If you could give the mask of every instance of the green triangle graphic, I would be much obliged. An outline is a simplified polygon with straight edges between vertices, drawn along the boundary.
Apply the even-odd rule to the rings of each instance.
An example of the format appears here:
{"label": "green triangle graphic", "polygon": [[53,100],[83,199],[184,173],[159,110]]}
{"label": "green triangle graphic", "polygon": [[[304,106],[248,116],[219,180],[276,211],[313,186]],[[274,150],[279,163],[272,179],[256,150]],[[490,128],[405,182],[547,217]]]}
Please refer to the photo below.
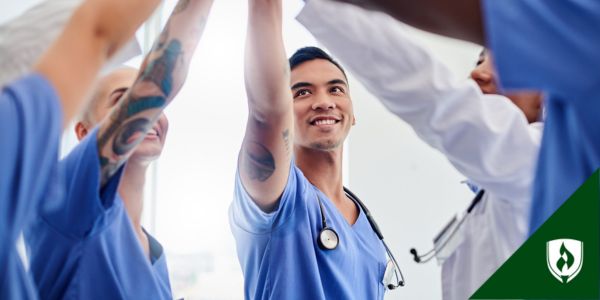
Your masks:
{"label": "green triangle graphic", "polygon": [[[519,249],[474,293],[470,299],[600,299],[600,178],[598,169]],[[568,239],[580,241],[584,244],[579,249],[571,244],[564,246],[560,242],[547,246],[547,242],[559,239]],[[559,268],[568,273],[578,271],[567,283],[569,276],[563,276]],[[581,257],[579,265],[576,257]]]}

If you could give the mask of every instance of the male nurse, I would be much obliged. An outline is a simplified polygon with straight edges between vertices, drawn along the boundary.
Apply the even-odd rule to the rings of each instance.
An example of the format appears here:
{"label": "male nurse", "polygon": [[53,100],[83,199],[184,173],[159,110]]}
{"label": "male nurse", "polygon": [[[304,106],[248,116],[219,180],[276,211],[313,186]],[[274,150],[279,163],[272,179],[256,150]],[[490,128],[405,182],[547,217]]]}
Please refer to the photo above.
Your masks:
{"label": "male nurse", "polygon": [[[352,5],[324,0],[309,0],[297,18],[312,34],[336,56],[387,109],[411,126],[422,140],[442,153],[475,187],[473,204],[458,230],[451,235],[449,242],[437,249],[442,253],[448,253],[442,259],[442,295],[445,300],[465,300],[502,265],[527,238],[531,193],[543,127],[541,94],[537,93],[501,93],[498,89],[491,53],[483,50],[469,79],[459,78],[433,55],[412,38],[407,26],[382,13],[369,11]],[[434,257],[430,254],[422,260]]]}
{"label": "male nurse", "polygon": [[344,69],[320,48],[310,47],[299,49],[287,62],[282,39],[282,0],[250,0],[249,5],[248,34],[246,48],[245,76],[249,110],[246,131],[239,157],[234,200],[230,207],[230,224],[237,246],[237,254],[245,277],[244,294],[246,299],[383,299],[385,291],[386,250],[371,226],[363,209],[344,191],[342,173],[343,143],[355,121],[349,86]]}
{"label": "male nurse", "polygon": [[42,298],[59,299],[74,297],[84,299],[172,299],[167,267],[161,244],[141,227],[141,220],[145,172],[148,164],[160,155],[167,133],[167,119],[162,112],[176,95],[183,85],[191,59],[205,26],[213,0],[180,0],[168,20],[166,26],[142,65],[140,72],[129,69],[119,70],[102,79],[94,95],[91,109],[85,113],[75,128],[81,143],[59,164],[65,176],[65,197],[45,201],[34,225],[24,234],[31,249],[31,271]]}

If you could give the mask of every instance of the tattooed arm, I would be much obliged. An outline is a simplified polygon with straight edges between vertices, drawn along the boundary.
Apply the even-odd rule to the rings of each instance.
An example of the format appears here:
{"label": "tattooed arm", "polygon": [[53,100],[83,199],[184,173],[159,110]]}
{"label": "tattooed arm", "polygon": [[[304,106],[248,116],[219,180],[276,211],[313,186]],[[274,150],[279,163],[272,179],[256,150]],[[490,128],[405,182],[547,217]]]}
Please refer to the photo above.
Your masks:
{"label": "tattooed arm", "polygon": [[147,133],[158,119],[166,106],[171,101],[181,88],[187,75],[188,67],[195,49],[203,31],[213,0],[180,0],[171,15],[163,31],[142,64],[139,75],[133,85],[109,114],[102,122],[98,134],[98,149],[101,165],[101,181],[102,187],[116,171],[128,158],[136,147],[145,137]]}
{"label": "tattooed arm", "polygon": [[59,94],[63,109],[64,119],[63,124],[67,124],[83,104],[82,99],[87,99],[86,95],[92,85],[97,73],[105,62],[124,44],[129,40],[136,30],[160,2],[159,0],[87,0],[75,12],[60,36],[42,57],[34,68],[34,70],[45,76],[53,85]]}
{"label": "tattooed arm", "polygon": [[292,154],[290,142],[293,138],[293,102],[289,84],[289,66],[287,62],[282,39],[282,0],[249,0],[249,12],[245,59],[245,79],[248,101],[249,113],[245,136],[238,163],[242,181],[248,193],[262,210],[268,212],[273,210],[285,187],[289,173],[289,166]]}

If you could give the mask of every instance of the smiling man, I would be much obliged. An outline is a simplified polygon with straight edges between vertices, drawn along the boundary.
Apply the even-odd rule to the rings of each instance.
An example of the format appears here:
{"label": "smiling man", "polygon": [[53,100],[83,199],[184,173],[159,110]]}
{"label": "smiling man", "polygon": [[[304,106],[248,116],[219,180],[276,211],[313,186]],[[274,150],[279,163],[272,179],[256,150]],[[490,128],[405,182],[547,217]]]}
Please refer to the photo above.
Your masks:
{"label": "smiling man", "polygon": [[245,75],[249,106],[249,114],[245,137],[239,157],[234,200],[230,208],[230,223],[237,245],[237,252],[244,275],[246,299],[383,299],[385,286],[382,282],[386,268],[386,251],[370,224],[363,209],[344,190],[342,176],[343,143],[355,121],[347,80],[344,70],[322,50],[312,47],[299,49],[286,63],[281,34],[281,1],[250,0]]}
{"label": "smiling man", "polygon": [[455,231],[449,230],[446,235],[451,241],[437,244],[435,250],[415,258],[421,262],[437,257],[442,266],[442,300],[467,300],[478,287],[506,261],[526,239],[535,166],[543,129],[542,116],[542,98],[540,93],[532,91],[505,93],[499,90],[491,51],[482,51],[469,79],[458,77],[424,47],[415,41],[407,26],[384,14],[369,11],[350,5],[327,0],[309,0],[297,18],[315,37],[319,42],[326,46],[389,111],[410,125],[421,139],[444,155],[448,160],[468,181],[475,192],[470,206],[464,208],[468,213]]}
{"label": "smiling man", "polygon": [[[142,228],[141,222],[144,196],[143,192],[147,170],[151,163],[159,158],[165,143],[168,129],[168,120],[165,114],[161,113],[158,120],[148,132],[142,141],[135,149],[125,165],[118,190],[118,194],[121,198],[135,234],[140,241],[146,257],[150,257],[152,264],[165,273],[165,281],[168,285],[168,278],[161,245]],[[77,123],[75,129],[77,137],[81,142],[110,111],[133,84],[138,73],[137,69],[129,68],[124,68],[115,71],[101,79],[92,101],[91,109],[87,111]]]}
{"label": "smiling man", "polygon": [[65,194],[47,199],[40,210],[38,220],[25,235],[31,249],[31,271],[42,299],[173,299],[162,246],[141,227],[141,220],[146,170],[151,162],[158,158],[164,145],[168,124],[163,111],[183,85],[191,59],[205,25],[213,0],[180,0],[153,48],[147,56],[139,72],[134,69],[120,69],[101,79],[93,95],[91,109],[84,114],[76,125],[76,133],[81,142],[59,165],[66,179],[62,184]]}

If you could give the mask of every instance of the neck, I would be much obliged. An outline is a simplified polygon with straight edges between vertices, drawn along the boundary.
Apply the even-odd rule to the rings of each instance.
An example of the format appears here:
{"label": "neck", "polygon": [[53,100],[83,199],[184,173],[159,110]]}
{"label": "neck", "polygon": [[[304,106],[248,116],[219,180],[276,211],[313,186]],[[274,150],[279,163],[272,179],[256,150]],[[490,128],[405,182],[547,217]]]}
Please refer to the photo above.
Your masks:
{"label": "neck", "polygon": [[138,235],[142,233],[141,220],[143,208],[145,178],[148,164],[139,162],[134,159],[129,159],[123,173],[119,188],[119,194],[122,198],[129,217]]}
{"label": "neck", "polygon": [[330,151],[317,150],[303,147],[295,146],[295,154],[296,164],[302,171],[308,180],[333,201],[343,201],[345,198],[343,188],[342,167],[343,149],[341,146]]}

